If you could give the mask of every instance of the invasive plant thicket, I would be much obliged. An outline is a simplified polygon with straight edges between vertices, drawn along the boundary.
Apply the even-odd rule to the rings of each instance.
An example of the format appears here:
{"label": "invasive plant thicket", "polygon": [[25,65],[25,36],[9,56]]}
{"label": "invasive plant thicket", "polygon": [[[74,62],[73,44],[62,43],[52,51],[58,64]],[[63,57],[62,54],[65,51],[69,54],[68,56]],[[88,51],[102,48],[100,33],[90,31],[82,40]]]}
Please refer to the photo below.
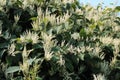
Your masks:
{"label": "invasive plant thicket", "polygon": [[96,7],[95,8],[89,5],[84,5],[80,4],[77,0],[0,0],[0,80],[120,80],[120,17],[118,17],[117,13],[120,12],[120,6],[115,7],[111,8],[107,7],[103,8],[101,4]]}

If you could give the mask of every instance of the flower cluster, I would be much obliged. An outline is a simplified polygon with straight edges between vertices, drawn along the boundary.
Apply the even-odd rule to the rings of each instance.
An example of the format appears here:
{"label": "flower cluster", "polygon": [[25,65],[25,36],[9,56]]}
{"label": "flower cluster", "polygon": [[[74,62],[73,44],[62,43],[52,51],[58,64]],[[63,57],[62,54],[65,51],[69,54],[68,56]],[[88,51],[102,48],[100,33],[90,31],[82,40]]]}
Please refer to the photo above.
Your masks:
{"label": "flower cluster", "polygon": [[34,44],[39,42],[39,37],[37,33],[29,31],[27,31],[22,34],[24,35],[20,35],[20,41],[23,43],[27,43],[32,42]]}

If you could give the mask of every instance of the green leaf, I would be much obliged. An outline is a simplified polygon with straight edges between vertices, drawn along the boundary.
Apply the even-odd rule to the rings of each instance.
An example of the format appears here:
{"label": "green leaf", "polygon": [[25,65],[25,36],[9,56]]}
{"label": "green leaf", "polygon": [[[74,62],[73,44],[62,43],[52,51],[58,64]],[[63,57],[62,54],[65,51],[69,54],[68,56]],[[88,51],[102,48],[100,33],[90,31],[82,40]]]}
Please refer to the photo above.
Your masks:
{"label": "green leaf", "polygon": [[33,45],[34,50],[35,49],[38,49],[43,48],[41,44],[37,44]]}
{"label": "green leaf", "polygon": [[0,51],[0,57],[1,59],[3,55],[6,50],[4,49]]}
{"label": "green leaf", "polygon": [[77,66],[79,62],[78,59],[79,58],[78,55],[71,55],[70,59],[73,64],[73,66]]}
{"label": "green leaf", "polygon": [[52,48],[52,51],[57,52],[60,50],[60,47],[56,46]]}
{"label": "green leaf", "polygon": [[120,67],[116,67],[116,68],[120,70]]}
{"label": "green leaf", "polygon": [[89,26],[91,28],[89,29],[93,29],[92,30],[96,28],[96,24],[93,24]]}
{"label": "green leaf", "polygon": [[67,21],[65,24],[65,28],[66,30],[70,29],[69,23]]}
{"label": "green leaf", "polygon": [[0,43],[0,48],[7,48],[9,43],[5,42],[7,43]]}
{"label": "green leaf", "polygon": [[58,25],[55,29],[57,33],[57,34],[62,32],[62,28],[63,28],[61,24],[59,27]]}
{"label": "green leaf", "polygon": [[116,12],[120,12],[120,6],[117,6],[115,9]]}
{"label": "green leaf", "polygon": [[31,18],[29,19],[33,21],[37,20],[37,17],[33,17]]}
{"label": "green leaf", "polygon": [[8,74],[9,73],[13,73],[19,71],[20,71],[20,67],[18,66],[11,66],[13,67],[9,67],[8,70],[7,68],[5,72]]}
{"label": "green leaf", "polygon": [[22,44],[16,44],[16,50],[22,50],[23,48]]}
{"label": "green leaf", "polygon": [[68,59],[67,58],[65,64],[67,69],[72,72],[73,72],[74,68],[71,61]]}
{"label": "green leaf", "polygon": [[78,55],[80,59],[84,61],[84,58],[85,54],[81,53]]}
{"label": "green leaf", "polygon": [[36,80],[44,80],[42,78],[38,77],[36,77]]}
{"label": "green leaf", "polygon": [[83,27],[80,31],[80,36],[81,36],[85,37],[86,35],[86,33]]}
{"label": "green leaf", "polygon": [[33,65],[32,64],[35,60],[37,58],[33,58],[32,60],[32,58],[28,60],[29,65]]}
{"label": "green leaf", "polygon": [[22,1],[17,0],[16,3],[18,5],[22,6]]}
{"label": "green leaf", "polygon": [[57,56],[53,56],[52,59],[52,61],[56,61],[55,62],[59,60],[59,57]]}

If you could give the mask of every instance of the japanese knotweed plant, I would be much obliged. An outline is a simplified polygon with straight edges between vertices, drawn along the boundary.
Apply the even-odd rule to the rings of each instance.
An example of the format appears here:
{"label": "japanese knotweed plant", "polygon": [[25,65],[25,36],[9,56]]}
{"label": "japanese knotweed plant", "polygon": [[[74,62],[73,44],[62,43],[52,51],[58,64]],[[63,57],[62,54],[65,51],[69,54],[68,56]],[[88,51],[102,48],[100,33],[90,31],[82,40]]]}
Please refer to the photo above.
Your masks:
{"label": "japanese knotweed plant", "polygon": [[49,61],[53,56],[53,52],[51,50],[56,44],[56,42],[52,40],[54,37],[52,34],[48,35],[46,33],[42,32],[41,35],[42,39],[43,39],[42,43],[43,43],[44,52],[44,56],[45,60]]}
{"label": "japanese knotweed plant", "polygon": [[[24,78],[22,79],[27,80],[36,80],[38,77],[38,75],[37,75],[39,71],[40,65],[41,65],[42,59],[38,59],[34,58],[35,59],[29,59],[29,57],[28,57],[31,51],[34,51],[32,50],[27,50],[26,47],[25,45],[22,53],[23,63],[20,63],[20,69],[22,72],[24,76]],[[31,68],[32,63],[33,65]],[[40,62],[40,63],[39,64],[39,62]]]}

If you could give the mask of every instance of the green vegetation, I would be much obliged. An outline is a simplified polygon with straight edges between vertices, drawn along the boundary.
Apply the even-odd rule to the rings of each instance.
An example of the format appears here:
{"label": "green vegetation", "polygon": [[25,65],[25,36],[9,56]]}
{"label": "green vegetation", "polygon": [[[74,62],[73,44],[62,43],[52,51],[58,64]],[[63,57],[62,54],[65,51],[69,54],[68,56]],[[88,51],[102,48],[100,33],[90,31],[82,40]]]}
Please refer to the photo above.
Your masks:
{"label": "green vegetation", "polygon": [[82,5],[76,0],[0,0],[0,80],[120,80],[120,17],[117,16],[117,13],[120,12],[120,6],[119,6],[113,8],[105,7],[103,10],[102,5],[99,5],[95,8],[89,5]]}

